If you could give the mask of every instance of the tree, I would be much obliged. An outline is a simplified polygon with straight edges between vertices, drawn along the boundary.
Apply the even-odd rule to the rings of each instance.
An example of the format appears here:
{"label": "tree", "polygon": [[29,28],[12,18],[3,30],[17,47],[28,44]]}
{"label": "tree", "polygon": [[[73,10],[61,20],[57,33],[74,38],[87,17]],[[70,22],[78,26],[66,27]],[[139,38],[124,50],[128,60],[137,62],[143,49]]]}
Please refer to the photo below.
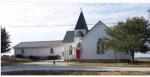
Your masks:
{"label": "tree", "polygon": [[134,17],[131,19],[128,18],[125,23],[123,21],[119,22],[118,23],[118,24],[114,26],[107,29],[106,32],[108,36],[111,36],[109,37],[103,37],[104,40],[106,40],[105,43],[106,47],[103,49],[106,51],[110,49],[111,49],[117,52],[119,51],[126,52],[131,55],[132,61],[133,65],[134,63],[134,53],[137,52],[146,53],[148,51],[148,47],[145,44],[145,43],[148,39],[150,37],[150,33],[147,33],[150,31],[146,28],[149,26],[150,26],[150,25],[147,20],[142,17],[138,18],[139,17]]}
{"label": "tree", "polygon": [[7,31],[6,33],[6,29],[1,27],[1,53],[5,53],[10,51],[10,43],[11,43],[9,39],[10,35],[9,35]]}

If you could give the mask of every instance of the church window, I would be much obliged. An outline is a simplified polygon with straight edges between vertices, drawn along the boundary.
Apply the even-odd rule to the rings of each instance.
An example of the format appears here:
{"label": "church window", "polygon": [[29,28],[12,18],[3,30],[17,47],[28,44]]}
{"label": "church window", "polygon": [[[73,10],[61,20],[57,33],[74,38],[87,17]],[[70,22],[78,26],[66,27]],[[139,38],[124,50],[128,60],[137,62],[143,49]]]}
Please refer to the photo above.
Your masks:
{"label": "church window", "polygon": [[80,41],[77,45],[78,48],[81,48],[81,44]]}
{"label": "church window", "polygon": [[22,49],[21,53],[24,54],[24,49]]}
{"label": "church window", "polygon": [[53,54],[53,48],[51,48],[50,51],[51,54]]}
{"label": "church window", "polygon": [[81,31],[79,31],[78,34],[79,37],[83,37],[83,32]]}
{"label": "church window", "polygon": [[83,37],[84,35],[84,31],[76,31],[75,36],[76,37]]}
{"label": "church window", "polygon": [[98,40],[97,45],[97,54],[100,54],[100,44]]}
{"label": "church window", "polygon": [[70,44],[69,50],[69,54],[72,55],[72,51],[73,49],[71,45]]}
{"label": "church window", "polygon": [[104,48],[105,46],[104,45],[105,41],[103,39],[99,39],[97,43],[97,54],[104,54],[105,52],[104,53]]}

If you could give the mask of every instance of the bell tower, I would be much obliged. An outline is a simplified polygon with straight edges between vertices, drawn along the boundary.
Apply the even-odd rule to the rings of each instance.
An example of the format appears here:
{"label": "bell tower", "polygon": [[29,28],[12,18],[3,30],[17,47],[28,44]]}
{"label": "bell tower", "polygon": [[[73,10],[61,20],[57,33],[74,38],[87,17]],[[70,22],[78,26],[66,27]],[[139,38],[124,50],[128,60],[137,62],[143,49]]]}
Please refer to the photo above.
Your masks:
{"label": "bell tower", "polygon": [[77,21],[77,23],[74,30],[75,35],[74,33],[74,38],[75,46],[77,46],[77,45],[80,41],[81,38],[88,32],[88,28],[83,14],[82,9],[79,16],[79,17]]}
{"label": "bell tower", "polygon": [[75,30],[75,37],[82,37],[87,33],[88,29],[84,16],[82,10],[81,12],[77,22],[76,26],[74,30]]}

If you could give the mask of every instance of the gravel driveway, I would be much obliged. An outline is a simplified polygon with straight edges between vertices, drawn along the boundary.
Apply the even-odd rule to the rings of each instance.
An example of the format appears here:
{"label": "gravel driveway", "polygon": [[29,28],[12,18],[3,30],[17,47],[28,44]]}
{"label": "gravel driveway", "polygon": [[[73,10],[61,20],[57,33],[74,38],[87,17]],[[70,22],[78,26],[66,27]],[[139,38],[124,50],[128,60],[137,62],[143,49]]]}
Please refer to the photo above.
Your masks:
{"label": "gravel driveway", "polygon": [[[34,62],[24,63],[22,64],[31,65],[46,65],[47,66],[54,65],[53,61],[52,60],[48,60],[46,61]],[[68,66],[68,63],[66,62],[64,62],[60,60],[56,60],[55,62],[55,66]]]}

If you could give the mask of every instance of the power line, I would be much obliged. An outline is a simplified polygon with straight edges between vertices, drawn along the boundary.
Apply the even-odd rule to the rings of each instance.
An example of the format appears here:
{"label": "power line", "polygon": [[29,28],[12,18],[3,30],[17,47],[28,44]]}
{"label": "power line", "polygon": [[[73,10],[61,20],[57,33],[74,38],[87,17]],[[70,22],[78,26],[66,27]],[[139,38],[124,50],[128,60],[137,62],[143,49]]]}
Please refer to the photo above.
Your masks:
{"label": "power line", "polygon": [[[38,26],[4,26],[7,27],[49,27],[56,26],[54,27],[59,26],[76,26],[74,25],[40,25]],[[86,24],[89,25],[95,25],[93,24]]]}
{"label": "power line", "polygon": [[[12,25],[8,26],[3,26],[6,27],[49,27],[56,26],[54,27],[59,26],[76,26],[72,24],[73,25],[45,25],[33,26],[28,26],[30,25],[26,26],[25,25],[23,26],[16,26]],[[117,23],[103,23],[106,24],[119,24]],[[141,23],[139,22],[129,22],[132,23]],[[89,25],[96,25],[94,24],[86,24]],[[123,23],[124,23],[124,22],[123,21]],[[1,24],[1,26],[2,26],[2,25]]]}

